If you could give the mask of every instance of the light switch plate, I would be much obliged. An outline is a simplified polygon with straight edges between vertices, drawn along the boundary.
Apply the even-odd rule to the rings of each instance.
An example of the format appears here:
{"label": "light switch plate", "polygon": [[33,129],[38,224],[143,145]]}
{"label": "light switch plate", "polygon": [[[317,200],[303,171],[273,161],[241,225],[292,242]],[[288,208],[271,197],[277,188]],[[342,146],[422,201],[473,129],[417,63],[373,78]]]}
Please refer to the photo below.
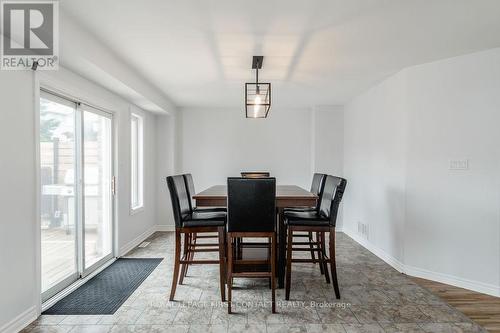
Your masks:
{"label": "light switch plate", "polygon": [[464,159],[460,160],[450,160],[449,169],[452,170],[468,170],[469,168],[469,163],[468,159]]}

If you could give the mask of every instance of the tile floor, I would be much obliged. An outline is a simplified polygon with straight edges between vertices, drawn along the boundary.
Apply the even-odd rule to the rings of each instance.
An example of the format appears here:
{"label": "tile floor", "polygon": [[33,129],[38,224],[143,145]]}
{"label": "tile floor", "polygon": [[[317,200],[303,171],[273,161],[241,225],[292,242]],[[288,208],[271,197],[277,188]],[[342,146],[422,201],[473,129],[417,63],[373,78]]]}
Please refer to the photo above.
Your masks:
{"label": "tile floor", "polygon": [[[337,233],[337,255],[341,300],[336,300],[332,286],[325,283],[324,277],[320,275],[318,266],[310,264],[293,264],[291,301],[285,302],[283,290],[277,290],[278,314],[270,314],[270,292],[266,279],[236,279],[233,295],[233,308],[237,313],[228,316],[224,303],[220,303],[220,294],[218,288],[218,269],[216,265],[190,267],[183,285],[178,287],[174,302],[167,301],[171,282],[174,233],[164,232],[154,234],[149,240],[151,244],[145,248],[135,248],[127,257],[165,257],[163,261],[114,315],[88,316],[41,316],[23,332],[90,332],[94,333],[117,332],[281,332],[340,332],[344,333],[365,332],[486,332],[482,328],[440,299],[399,273],[344,234]],[[207,256],[215,254],[199,254]]]}

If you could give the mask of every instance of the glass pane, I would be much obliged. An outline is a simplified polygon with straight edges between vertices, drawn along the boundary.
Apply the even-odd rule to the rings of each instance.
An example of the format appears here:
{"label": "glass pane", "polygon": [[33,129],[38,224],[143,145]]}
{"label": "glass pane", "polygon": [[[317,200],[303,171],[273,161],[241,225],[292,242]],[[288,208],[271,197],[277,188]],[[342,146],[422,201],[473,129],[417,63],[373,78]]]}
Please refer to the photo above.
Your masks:
{"label": "glass pane", "polygon": [[40,163],[41,193],[41,249],[42,293],[77,272],[76,257],[76,238],[75,165],[75,108],[44,98],[40,98]]}
{"label": "glass pane", "polygon": [[139,203],[138,196],[138,119],[132,115],[131,122],[131,197],[131,204],[132,208],[137,207]]}
{"label": "glass pane", "polygon": [[112,217],[111,168],[111,119],[85,110],[83,114],[84,130],[83,155],[84,165],[84,229],[85,251],[85,268],[88,268],[98,261],[112,252]]}

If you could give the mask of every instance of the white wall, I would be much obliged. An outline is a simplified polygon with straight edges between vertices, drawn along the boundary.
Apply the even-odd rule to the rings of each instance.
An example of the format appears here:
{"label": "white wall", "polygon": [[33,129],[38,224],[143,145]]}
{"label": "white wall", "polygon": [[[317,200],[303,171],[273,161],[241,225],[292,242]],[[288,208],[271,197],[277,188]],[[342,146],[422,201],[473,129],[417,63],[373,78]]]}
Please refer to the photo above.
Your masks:
{"label": "white wall", "polygon": [[312,159],[314,171],[334,175],[343,175],[344,123],[344,114],[342,106],[318,106],[313,109],[312,116],[312,135],[313,157]]}
{"label": "white wall", "polygon": [[[407,219],[405,257],[407,265],[423,270],[443,274],[443,278],[457,278],[464,286],[477,284],[485,290],[495,291],[500,297],[500,105],[500,48],[489,51],[454,58],[409,69],[407,84],[407,104],[410,112],[407,181]],[[449,170],[450,160],[469,159],[470,169],[462,172]]]}
{"label": "white wall", "polygon": [[155,230],[157,223],[157,210],[156,189],[157,185],[156,172],[157,162],[156,157],[157,153],[156,144],[156,115],[143,111],[132,105],[126,109],[143,117],[143,122],[144,148],[143,152],[144,166],[144,208],[132,214],[130,208],[131,179],[130,178],[131,158],[130,143],[130,111],[123,114],[123,121],[118,125],[120,131],[118,148],[119,152],[118,159],[122,176],[118,178],[120,180],[119,189],[121,195],[118,199],[118,237],[119,255],[124,255]]}
{"label": "white wall", "polygon": [[368,225],[368,237],[371,242],[398,260],[403,260],[403,249],[405,210],[406,172],[406,122],[407,112],[403,103],[405,81],[403,75],[396,75],[370,90],[345,107],[345,139],[344,156],[345,162],[344,169],[346,178],[348,182],[344,198],[344,229],[358,231],[358,222]]}
{"label": "white wall", "polygon": [[[500,121],[500,48],[409,68],[386,80],[355,99],[345,107],[345,172],[349,183],[345,198],[345,229],[354,237],[385,259],[407,273],[500,296],[500,137],[498,129]],[[469,159],[470,170],[455,171],[449,170],[450,160]],[[357,220],[369,224],[368,241],[357,233]]]}
{"label": "white wall", "polygon": [[239,176],[241,171],[270,171],[271,175],[277,177],[277,184],[297,184],[309,189],[311,178],[311,111],[307,109],[296,110],[272,109],[267,119],[245,119],[244,110],[238,109],[183,109],[179,112],[182,116],[181,142],[182,152],[182,172],[192,172],[197,192],[215,184],[225,184],[227,176]]}
{"label": "white wall", "polygon": [[177,140],[175,125],[176,118],[175,115],[156,115],[155,119],[156,127],[156,173],[155,177],[156,189],[157,215],[157,220],[160,230],[171,230],[175,224],[173,220],[172,206],[169,193],[166,182],[166,177],[176,173],[176,165],[175,167]]}
{"label": "white wall", "polygon": [[0,288],[0,330],[16,330],[10,324],[15,325],[34,318],[39,310],[40,295],[38,290],[40,273],[37,267],[39,249],[36,198],[36,176],[38,168],[35,158],[35,114],[35,98],[39,83],[47,87],[81,99],[114,112],[117,148],[116,152],[117,200],[117,235],[116,254],[120,255],[132,247],[146,235],[156,229],[156,136],[155,115],[142,111],[145,118],[145,211],[130,216],[130,126],[129,121],[131,104],[117,96],[71,72],[62,68],[56,72],[33,73],[29,71],[0,71],[0,141],[1,161],[0,184],[0,208],[3,213],[0,222],[0,257],[1,261]]}
{"label": "white wall", "polygon": [[[316,172],[339,176],[344,176],[343,166],[344,144],[344,114],[342,106],[318,106],[313,109],[311,126],[312,146],[312,155],[310,159],[312,163],[312,170]],[[343,203],[341,203],[337,218],[337,229],[342,231],[343,225]]]}
{"label": "white wall", "polygon": [[36,273],[36,245],[35,190],[35,156],[33,74],[29,72],[20,72],[0,71],[0,209],[2,213],[0,220],[0,332],[4,325],[19,316],[29,318],[36,314],[37,284],[35,279]]}

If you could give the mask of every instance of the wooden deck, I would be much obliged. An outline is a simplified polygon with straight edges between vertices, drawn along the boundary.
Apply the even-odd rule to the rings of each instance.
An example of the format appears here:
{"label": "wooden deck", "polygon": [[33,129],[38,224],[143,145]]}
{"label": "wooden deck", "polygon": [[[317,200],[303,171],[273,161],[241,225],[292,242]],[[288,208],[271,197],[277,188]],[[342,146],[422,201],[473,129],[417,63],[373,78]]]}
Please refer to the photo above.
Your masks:
{"label": "wooden deck", "polygon": [[[42,264],[42,292],[56,284],[76,271],[75,253],[76,249],[74,231],[62,227],[60,228],[47,228],[41,230]],[[85,247],[89,262],[93,262],[101,256],[96,249],[97,236],[96,232],[86,231],[86,242]]]}

